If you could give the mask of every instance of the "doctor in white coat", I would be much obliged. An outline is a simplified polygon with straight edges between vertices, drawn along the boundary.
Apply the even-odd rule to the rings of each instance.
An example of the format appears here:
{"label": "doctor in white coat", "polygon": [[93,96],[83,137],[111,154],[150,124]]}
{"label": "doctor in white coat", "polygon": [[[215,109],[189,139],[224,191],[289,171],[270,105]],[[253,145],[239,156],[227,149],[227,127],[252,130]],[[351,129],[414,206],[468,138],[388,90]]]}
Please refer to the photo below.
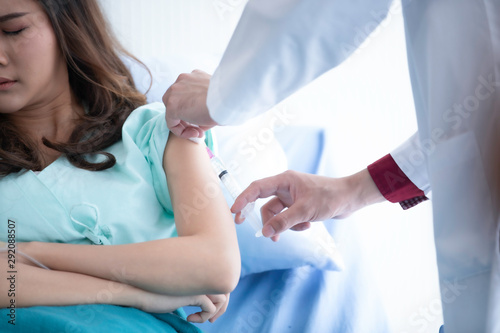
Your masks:
{"label": "doctor in white coat", "polygon": [[[409,179],[425,193],[432,187],[434,229],[445,329],[446,333],[500,332],[500,270],[499,266],[500,146],[500,0],[402,0],[410,71],[419,131],[391,155]],[[219,66],[208,84],[208,78],[201,72],[181,76],[165,95],[164,101],[167,106],[167,123],[175,134],[187,137],[194,136],[215,125],[239,124],[265,111],[320,75],[344,61],[377,26],[386,15],[392,0],[250,0],[244,12]],[[258,182],[243,193],[237,202],[239,206],[258,197],[285,194],[270,190],[264,183]],[[275,187],[289,188],[293,178],[282,178],[266,179]],[[289,218],[287,228],[305,221]],[[319,204],[311,210],[322,211]],[[266,224],[277,220],[268,218]]]}

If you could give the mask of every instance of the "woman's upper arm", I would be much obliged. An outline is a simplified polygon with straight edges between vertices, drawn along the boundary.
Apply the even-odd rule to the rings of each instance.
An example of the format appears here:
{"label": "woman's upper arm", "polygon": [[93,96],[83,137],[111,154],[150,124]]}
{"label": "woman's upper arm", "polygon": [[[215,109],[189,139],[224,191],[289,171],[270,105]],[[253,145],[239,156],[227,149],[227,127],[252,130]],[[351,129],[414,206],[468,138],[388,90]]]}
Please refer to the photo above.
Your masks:
{"label": "woman's upper arm", "polygon": [[240,258],[235,227],[231,213],[220,187],[218,179],[211,166],[210,160],[204,145],[170,135],[165,151],[163,163],[166,174],[168,186],[172,203],[177,231],[180,237],[186,236],[197,237],[194,246],[199,246],[199,251],[208,252],[212,251],[213,265],[223,271],[213,272],[219,276],[225,276],[235,285],[238,280],[240,272]]}
{"label": "woman's upper arm", "polygon": [[185,236],[208,232],[224,232],[226,237],[235,236],[235,229],[231,214],[220,187],[218,179],[211,166],[209,157],[204,145],[170,135],[165,151],[163,163],[165,170],[177,228],[179,236]]}

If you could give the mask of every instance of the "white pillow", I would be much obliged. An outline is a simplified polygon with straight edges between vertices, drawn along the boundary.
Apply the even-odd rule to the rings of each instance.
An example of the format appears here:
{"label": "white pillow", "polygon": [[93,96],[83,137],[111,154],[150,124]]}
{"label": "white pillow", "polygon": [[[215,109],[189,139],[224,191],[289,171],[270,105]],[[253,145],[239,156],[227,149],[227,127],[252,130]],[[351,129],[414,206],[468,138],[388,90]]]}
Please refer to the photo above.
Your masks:
{"label": "white pillow", "polygon": [[[242,267],[241,276],[272,270],[287,269],[308,265],[321,269],[334,270],[341,270],[343,266],[343,260],[335,245],[334,241],[322,223],[316,221],[309,230],[298,232],[289,230],[281,234],[279,242],[274,242],[264,237],[256,238],[254,229],[247,222],[236,226],[242,261]],[[275,113],[270,112],[252,120],[241,126],[235,126],[217,127],[212,130],[215,141],[214,153],[224,162],[228,170],[243,188],[249,185],[252,181],[283,172],[288,168],[286,156],[281,146],[274,137],[273,128],[278,125],[283,127]],[[163,94],[181,72],[190,72],[189,61],[174,57],[170,60],[147,59],[145,63],[153,74],[153,85],[148,94],[148,102],[161,101]],[[130,67],[136,84],[140,90],[144,92],[148,89],[150,82],[149,76],[145,70],[132,61],[126,60],[126,64]],[[257,214],[260,218],[260,207],[268,200],[257,200],[256,205]],[[224,194],[230,207],[233,203],[233,199],[224,188]]]}

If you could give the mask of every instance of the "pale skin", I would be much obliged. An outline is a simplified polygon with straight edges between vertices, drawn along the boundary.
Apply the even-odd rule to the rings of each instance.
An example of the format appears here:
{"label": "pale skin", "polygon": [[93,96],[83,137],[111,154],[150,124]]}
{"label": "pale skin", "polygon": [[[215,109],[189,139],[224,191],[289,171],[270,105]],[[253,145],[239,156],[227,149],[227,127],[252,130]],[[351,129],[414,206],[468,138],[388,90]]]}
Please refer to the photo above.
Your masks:
{"label": "pale skin", "polygon": [[[331,178],[290,171],[254,182],[238,196],[230,211],[236,214],[235,223],[242,223],[241,210],[249,203],[261,198],[274,197],[262,207],[261,212],[263,224],[263,235],[275,241],[279,240],[279,234],[289,229],[299,231],[308,229],[312,221],[321,221],[332,218],[340,218],[345,217],[368,205],[385,201],[366,168],[355,174],[342,178]],[[204,129],[213,127],[218,124],[211,118],[207,105],[207,95],[210,82],[210,75],[198,70],[188,74],[181,74],[173,85],[168,89],[163,98],[163,102],[167,107],[166,119],[169,127],[173,133],[180,137],[185,138],[200,136]]]}
{"label": "pale skin", "polygon": [[[21,279],[16,280],[16,307],[42,305],[71,305],[101,303],[129,306],[152,312],[170,312],[182,306],[192,305],[201,307],[201,311],[188,317],[193,322],[215,321],[226,309],[230,293],[237,284],[240,272],[240,259],[235,229],[229,209],[221,192],[214,193],[210,205],[197,214],[184,216],[180,210],[181,203],[191,203],[193,190],[203,191],[205,187],[217,183],[216,176],[203,170],[210,170],[210,161],[203,146],[170,136],[165,150],[163,166],[166,174],[174,211],[178,237],[134,244],[101,246],[43,243],[35,242],[18,244],[18,249],[35,258],[52,270],[40,268],[17,256],[16,268]],[[39,146],[43,159],[42,169],[59,157],[59,153],[42,146],[41,137],[54,141],[66,141],[84,109],[75,100],[68,81],[68,73],[49,19],[35,0],[0,0],[0,113],[8,115],[8,119]],[[8,282],[4,273],[0,279],[0,306],[8,306]],[[184,155],[183,159],[174,158],[180,154]]]}

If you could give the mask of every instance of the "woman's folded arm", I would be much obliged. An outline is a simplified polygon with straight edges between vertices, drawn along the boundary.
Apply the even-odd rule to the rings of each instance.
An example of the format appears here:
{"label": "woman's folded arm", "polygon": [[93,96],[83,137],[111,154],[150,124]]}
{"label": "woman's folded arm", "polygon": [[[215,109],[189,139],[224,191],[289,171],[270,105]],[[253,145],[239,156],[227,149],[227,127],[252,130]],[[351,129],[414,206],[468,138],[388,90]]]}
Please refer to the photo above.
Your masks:
{"label": "woman's folded arm", "polygon": [[16,263],[16,274],[4,272],[0,281],[0,307],[5,308],[14,303],[16,307],[41,306],[56,306],[84,304],[95,304],[102,303],[135,307],[139,306],[139,295],[141,291],[137,288],[121,283],[76,273],[60,271],[48,270],[21,263]]}
{"label": "woman's folded arm", "polygon": [[104,279],[122,282],[151,292],[172,295],[224,294],[232,291],[238,282],[240,271],[240,258],[234,223],[228,207],[220,189],[216,175],[212,172],[210,162],[204,146],[170,135],[164,155],[164,166],[174,211],[175,221],[179,237],[132,244],[105,246],[43,243],[37,242],[20,244],[22,249],[52,269],[89,275]]}
{"label": "woman's folded arm", "polygon": [[202,309],[198,312],[193,314],[188,318],[194,322],[203,322],[211,318],[215,321],[223,312],[222,307],[226,302],[226,296],[222,295],[169,296],[150,292],[125,284],[77,273],[43,269],[29,264],[18,262],[16,266],[16,273],[5,273],[0,279],[0,307],[9,309],[36,306],[66,306],[88,304],[109,304],[136,308],[147,312],[166,313],[171,312],[183,306],[197,306]]}

